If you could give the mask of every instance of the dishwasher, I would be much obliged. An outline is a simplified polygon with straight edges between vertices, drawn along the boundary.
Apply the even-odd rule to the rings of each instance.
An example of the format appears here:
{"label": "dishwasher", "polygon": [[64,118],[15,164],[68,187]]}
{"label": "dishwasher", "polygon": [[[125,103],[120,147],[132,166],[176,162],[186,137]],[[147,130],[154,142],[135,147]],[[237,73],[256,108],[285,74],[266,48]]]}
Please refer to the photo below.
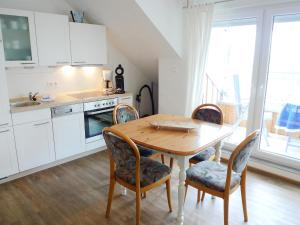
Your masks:
{"label": "dishwasher", "polygon": [[54,139],[56,158],[58,160],[70,157],[81,153],[85,151],[85,132],[84,121],[83,104],[76,104],[72,105],[55,107],[51,108],[52,119]]}

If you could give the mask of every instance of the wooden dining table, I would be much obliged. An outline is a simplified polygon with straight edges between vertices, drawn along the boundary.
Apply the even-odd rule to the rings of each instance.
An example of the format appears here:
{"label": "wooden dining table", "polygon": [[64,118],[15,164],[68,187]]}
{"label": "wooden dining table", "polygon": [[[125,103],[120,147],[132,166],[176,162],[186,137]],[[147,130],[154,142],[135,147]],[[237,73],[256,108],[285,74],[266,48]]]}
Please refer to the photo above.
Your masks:
{"label": "wooden dining table", "polygon": [[[161,114],[151,116],[147,117],[138,120],[134,120],[123,124],[114,125],[113,128],[122,132],[132,139],[135,143],[155,150],[176,159],[179,167],[178,201],[177,224],[179,225],[183,225],[184,221],[184,203],[185,187],[186,171],[189,165],[189,159],[195,155],[209,147],[216,147],[216,155],[215,160],[220,162],[222,141],[233,133],[232,127],[225,125],[219,125],[181,116]],[[188,131],[184,130],[162,129],[164,128],[154,128],[151,124],[158,121],[174,121],[174,123],[184,123],[191,124],[196,128]]]}

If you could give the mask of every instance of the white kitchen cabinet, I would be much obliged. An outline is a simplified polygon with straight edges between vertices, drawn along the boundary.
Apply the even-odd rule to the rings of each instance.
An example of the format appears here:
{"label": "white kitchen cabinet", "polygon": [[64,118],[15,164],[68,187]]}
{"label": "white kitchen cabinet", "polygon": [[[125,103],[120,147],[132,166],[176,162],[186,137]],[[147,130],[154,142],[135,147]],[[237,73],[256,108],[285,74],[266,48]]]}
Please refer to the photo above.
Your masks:
{"label": "white kitchen cabinet", "polygon": [[52,119],[53,125],[54,140],[55,146],[56,160],[59,160],[65,158],[84,152],[85,150],[84,116],[83,112],[79,113],[57,117]]}
{"label": "white kitchen cabinet", "polygon": [[44,120],[36,122],[28,123],[23,124],[14,126],[14,130],[16,146],[19,163],[19,167],[20,171],[24,171],[30,169],[49,163],[55,160],[54,144],[53,140],[52,125],[50,118],[49,120]]}
{"label": "white kitchen cabinet", "polygon": [[[9,102],[7,85],[5,69],[4,68],[4,54],[2,46],[2,42],[0,39],[0,128],[5,126],[9,126],[11,123],[10,115],[10,111]],[[0,38],[1,36],[1,31],[0,33]]]}
{"label": "white kitchen cabinet", "polygon": [[0,128],[0,179],[15,174],[19,172],[18,169],[18,164],[15,146],[14,138],[13,133],[13,129],[10,127],[4,127]]}
{"label": "white kitchen cabinet", "polygon": [[4,65],[13,67],[20,66],[30,66],[34,65],[38,63],[35,28],[34,19],[34,13],[29,11],[16,10],[12,9],[6,9],[0,8],[0,20],[4,52],[6,64]]}
{"label": "white kitchen cabinet", "polygon": [[35,13],[35,20],[36,32],[37,44],[39,63],[40,66],[71,65],[70,39],[69,30],[69,21],[68,16],[62,15],[43,13]]}
{"label": "white kitchen cabinet", "polygon": [[79,23],[70,23],[70,29],[71,51],[72,65],[102,65],[107,63],[107,51],[106,34],[106,30],[105,26],[89,24]]}
{"label": "white kitchen cabinet", "polygon": [[132,106],[133,106],[133,97],[134,96],[131,95],[127,96],[119,97],[118,102],[120,104],[126,104]]}

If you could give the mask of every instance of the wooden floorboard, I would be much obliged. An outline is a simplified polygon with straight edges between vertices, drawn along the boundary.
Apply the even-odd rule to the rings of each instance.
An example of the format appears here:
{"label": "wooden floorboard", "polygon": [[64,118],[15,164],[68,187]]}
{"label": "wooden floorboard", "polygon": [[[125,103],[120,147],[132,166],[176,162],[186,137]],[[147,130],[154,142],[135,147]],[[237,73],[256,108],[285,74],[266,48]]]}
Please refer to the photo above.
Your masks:
{"label": "wooden floorboard", "polygon": [[[124,225],[135,225],[135,195],[129,191],[127,196],[121,195],[121,189],[117,186],[112,205],[111,218],[106,220],[104,216],[106,207],[108,184],[108,161],[106,152],[102,152],[62,165],[7,183],[0,185],[0,225]],[[248,201],[249,225],[300,225],[300,187],[285,182],[281,180],[249,172],[247,189]],[[175,224],[177,207],[177,194],[178,170],[175,166],[172,176],[173,213],[168,213],[165,185],[149,192],[146,199],[142,200],[142,224],[156,225],[169,224]],[[221,199],[212,199],[208,194],[203,203],[196,204],[196,190],[189,188],[185,206],[186,218],[185,224],[190,225],[223,225],[223,203]],[[241,199],[239,190],[230,197],[229,225],[244,225]]]}

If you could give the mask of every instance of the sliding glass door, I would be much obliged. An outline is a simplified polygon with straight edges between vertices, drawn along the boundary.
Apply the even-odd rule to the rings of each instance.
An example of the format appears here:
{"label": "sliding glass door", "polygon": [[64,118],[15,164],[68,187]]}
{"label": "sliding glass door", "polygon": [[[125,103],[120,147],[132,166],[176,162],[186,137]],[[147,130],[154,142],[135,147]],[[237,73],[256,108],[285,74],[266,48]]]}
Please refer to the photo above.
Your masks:
{"label": "sliding glass door", "polygon": [[224,123],[229,124],[235,127],[235,132],[227,141],[227,143],[236,144],[246,137],[246,130],[251,91],[251,84],[252,80],[254,56],[256,43],[256,19],[239,19],[219,22],[214,25],[212,31],[208,56],[208,61],[206,73],[203,83],[203,103],[214,103],[220,106],[224,114]]}
{"label": "sliding glass door", "polygon": [[247,9],[245,14],[241,9],[239,12],[226,15],[216,16],[216,20],[212,30],[206,73],[204,77],[202,91],[202,103],[214,103],[220,106],[224,113],[224,123],[234,126],[234,134],[225,141],[224,149],[232,150],[247,134],[256,129],[260,129],[262,135],[257,149],[252,155],[258,158],[300,170],[300,40],[300,3],[269,6],[259,10],[253,10]]}
{"label": "sliding glass door", "polygon": [[271,41],[270,56],[266,87],[266,94],[264,108],[262,133],[263,135],[261,140],[260,149],[265,152],[296,159],[300,159],[300,14],[291,14],[287,15],[277,15],[272,16],[273,22],[273,29]]}

